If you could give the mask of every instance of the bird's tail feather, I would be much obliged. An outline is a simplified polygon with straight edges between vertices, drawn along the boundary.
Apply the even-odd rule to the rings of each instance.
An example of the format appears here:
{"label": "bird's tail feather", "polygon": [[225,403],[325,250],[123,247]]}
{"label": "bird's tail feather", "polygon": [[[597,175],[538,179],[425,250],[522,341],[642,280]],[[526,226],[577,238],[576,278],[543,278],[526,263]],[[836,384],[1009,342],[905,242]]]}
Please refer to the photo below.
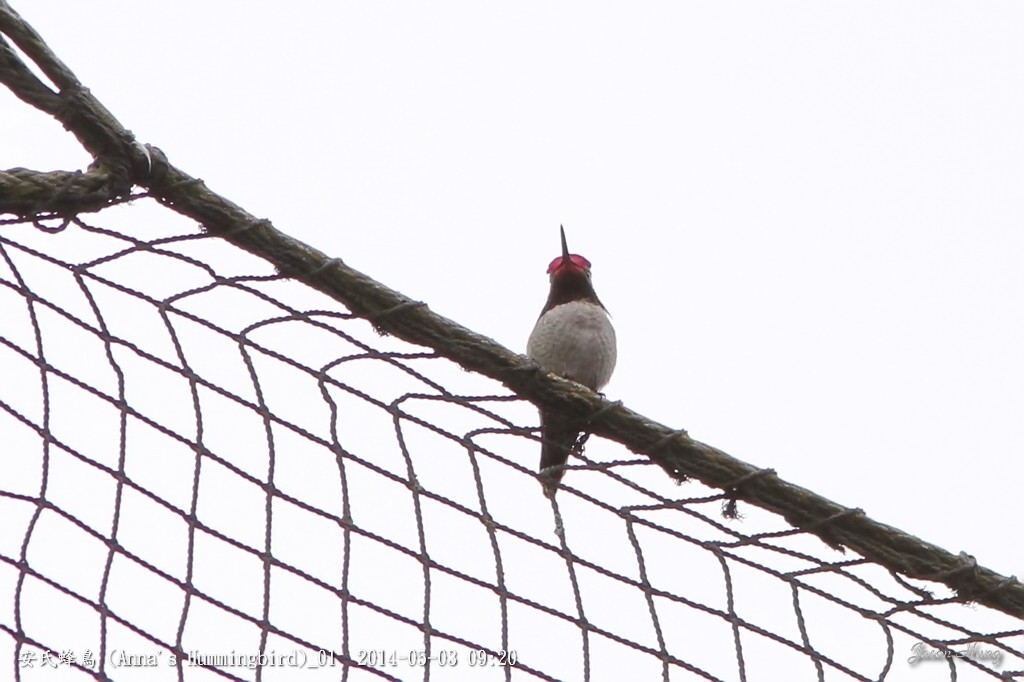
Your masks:
{"label": "bird's tail feather", "polygon": [[540,475],[545,494],[550,497],[554,496],[564,472],[564,468],[579,436],[579,427],[563,417],[549,413],[541,413],[542,443],[540,466]]}

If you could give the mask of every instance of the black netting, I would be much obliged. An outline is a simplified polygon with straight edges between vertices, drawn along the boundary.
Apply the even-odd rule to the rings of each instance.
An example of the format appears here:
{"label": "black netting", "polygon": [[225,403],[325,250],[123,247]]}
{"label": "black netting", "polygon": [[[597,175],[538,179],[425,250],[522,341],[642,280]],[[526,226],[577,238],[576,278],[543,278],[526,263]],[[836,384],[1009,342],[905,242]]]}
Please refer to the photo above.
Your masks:
{"label": "black netting", "polygon": [[[991,610],[963,605],[943,586],[900,578],[879,565],[835,550],[760,509],[741,506],[742,520],[722,518],[731,495],[691,482],[677,487],[649,459],[597,438],[574,464],[554,504],[543,496],[532,468],[536,458],[535,409],[490,379],[464,372],[442,357],[375,332],[371,324],[220,240],[161,215],[164,210],[146,199],[53,229],[27,220],[6,220],[0,233],[0,271],[3,467],[4,648],[22,678],[46,665],[124,680],[151,661],[185,679],[197,669],[243,680],[294,674],[296,664],[325,679],[448,677],[477,668],[495,678],[586,679],[881,679],[914,670],[923,679],[993,677],[1024,668],[1020,622]],[[937,652],[960,652],[939,662],[924,658]]]}

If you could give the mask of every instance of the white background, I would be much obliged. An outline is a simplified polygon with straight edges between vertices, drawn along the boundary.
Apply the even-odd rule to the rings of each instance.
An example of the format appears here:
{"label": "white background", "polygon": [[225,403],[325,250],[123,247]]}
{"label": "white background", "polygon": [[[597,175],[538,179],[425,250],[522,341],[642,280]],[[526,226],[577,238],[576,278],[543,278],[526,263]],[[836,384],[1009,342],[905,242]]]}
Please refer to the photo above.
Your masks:
{"label": "white background", "polygon": [[[571,248],[593,261],[595,286],[617,325],[620,360],[606,394],[628,406],[819,493],[1008,575],[1023,571],[1019,537],[1024,349],[1024,8],[1016,3],[891,2],[537,3],[513,6],[470,3],[69,2],[33,0],[15,6],[103,103],[142,141],[162,148],[172,162],[259,217],[519,352],[546,296],[545,266],[558,252],[558,224],[565,224]],[[2,91],[0,95],[0,168],[81,169],[89,160],[60,126]]]}

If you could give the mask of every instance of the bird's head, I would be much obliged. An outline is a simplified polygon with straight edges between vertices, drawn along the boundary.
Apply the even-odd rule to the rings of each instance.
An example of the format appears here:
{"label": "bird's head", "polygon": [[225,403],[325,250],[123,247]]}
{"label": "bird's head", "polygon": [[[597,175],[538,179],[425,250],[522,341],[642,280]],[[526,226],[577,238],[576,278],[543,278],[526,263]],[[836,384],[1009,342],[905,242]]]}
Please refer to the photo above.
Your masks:
{"label": "bird's head", "polygon": [[564,229],[564,227],[560,226],[562,251],[562,254],[554,259],[549,265],[547,271],[552,280],[571,274],[583,274],[588,279],[590,279],[591,269],[591,263],[583,256],[576,254],[571,254],[568,249]]}

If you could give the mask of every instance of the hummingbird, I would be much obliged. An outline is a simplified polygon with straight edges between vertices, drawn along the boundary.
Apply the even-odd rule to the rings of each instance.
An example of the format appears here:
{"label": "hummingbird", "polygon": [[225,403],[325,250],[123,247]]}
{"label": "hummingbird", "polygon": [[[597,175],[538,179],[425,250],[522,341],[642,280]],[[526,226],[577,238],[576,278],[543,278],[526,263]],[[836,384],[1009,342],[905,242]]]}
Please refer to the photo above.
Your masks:
{"label": "hummingbird", "polygon": [[[526,354],[545,369],[599,392],[609,381],[616,362],[616,338],[607,310],[598,298],[591,281],[591,263],[583,256],[569,253],[564,228],[560,226],[562,254],[549,263],[547,270],[550,280],[549,295],[528,341]],[[545,494],[552,498],[562,477],[569,454],[575,448],[581,430],[580,425],[556,412],[541,409],[540,413],[542,444],[539,471]]]}

